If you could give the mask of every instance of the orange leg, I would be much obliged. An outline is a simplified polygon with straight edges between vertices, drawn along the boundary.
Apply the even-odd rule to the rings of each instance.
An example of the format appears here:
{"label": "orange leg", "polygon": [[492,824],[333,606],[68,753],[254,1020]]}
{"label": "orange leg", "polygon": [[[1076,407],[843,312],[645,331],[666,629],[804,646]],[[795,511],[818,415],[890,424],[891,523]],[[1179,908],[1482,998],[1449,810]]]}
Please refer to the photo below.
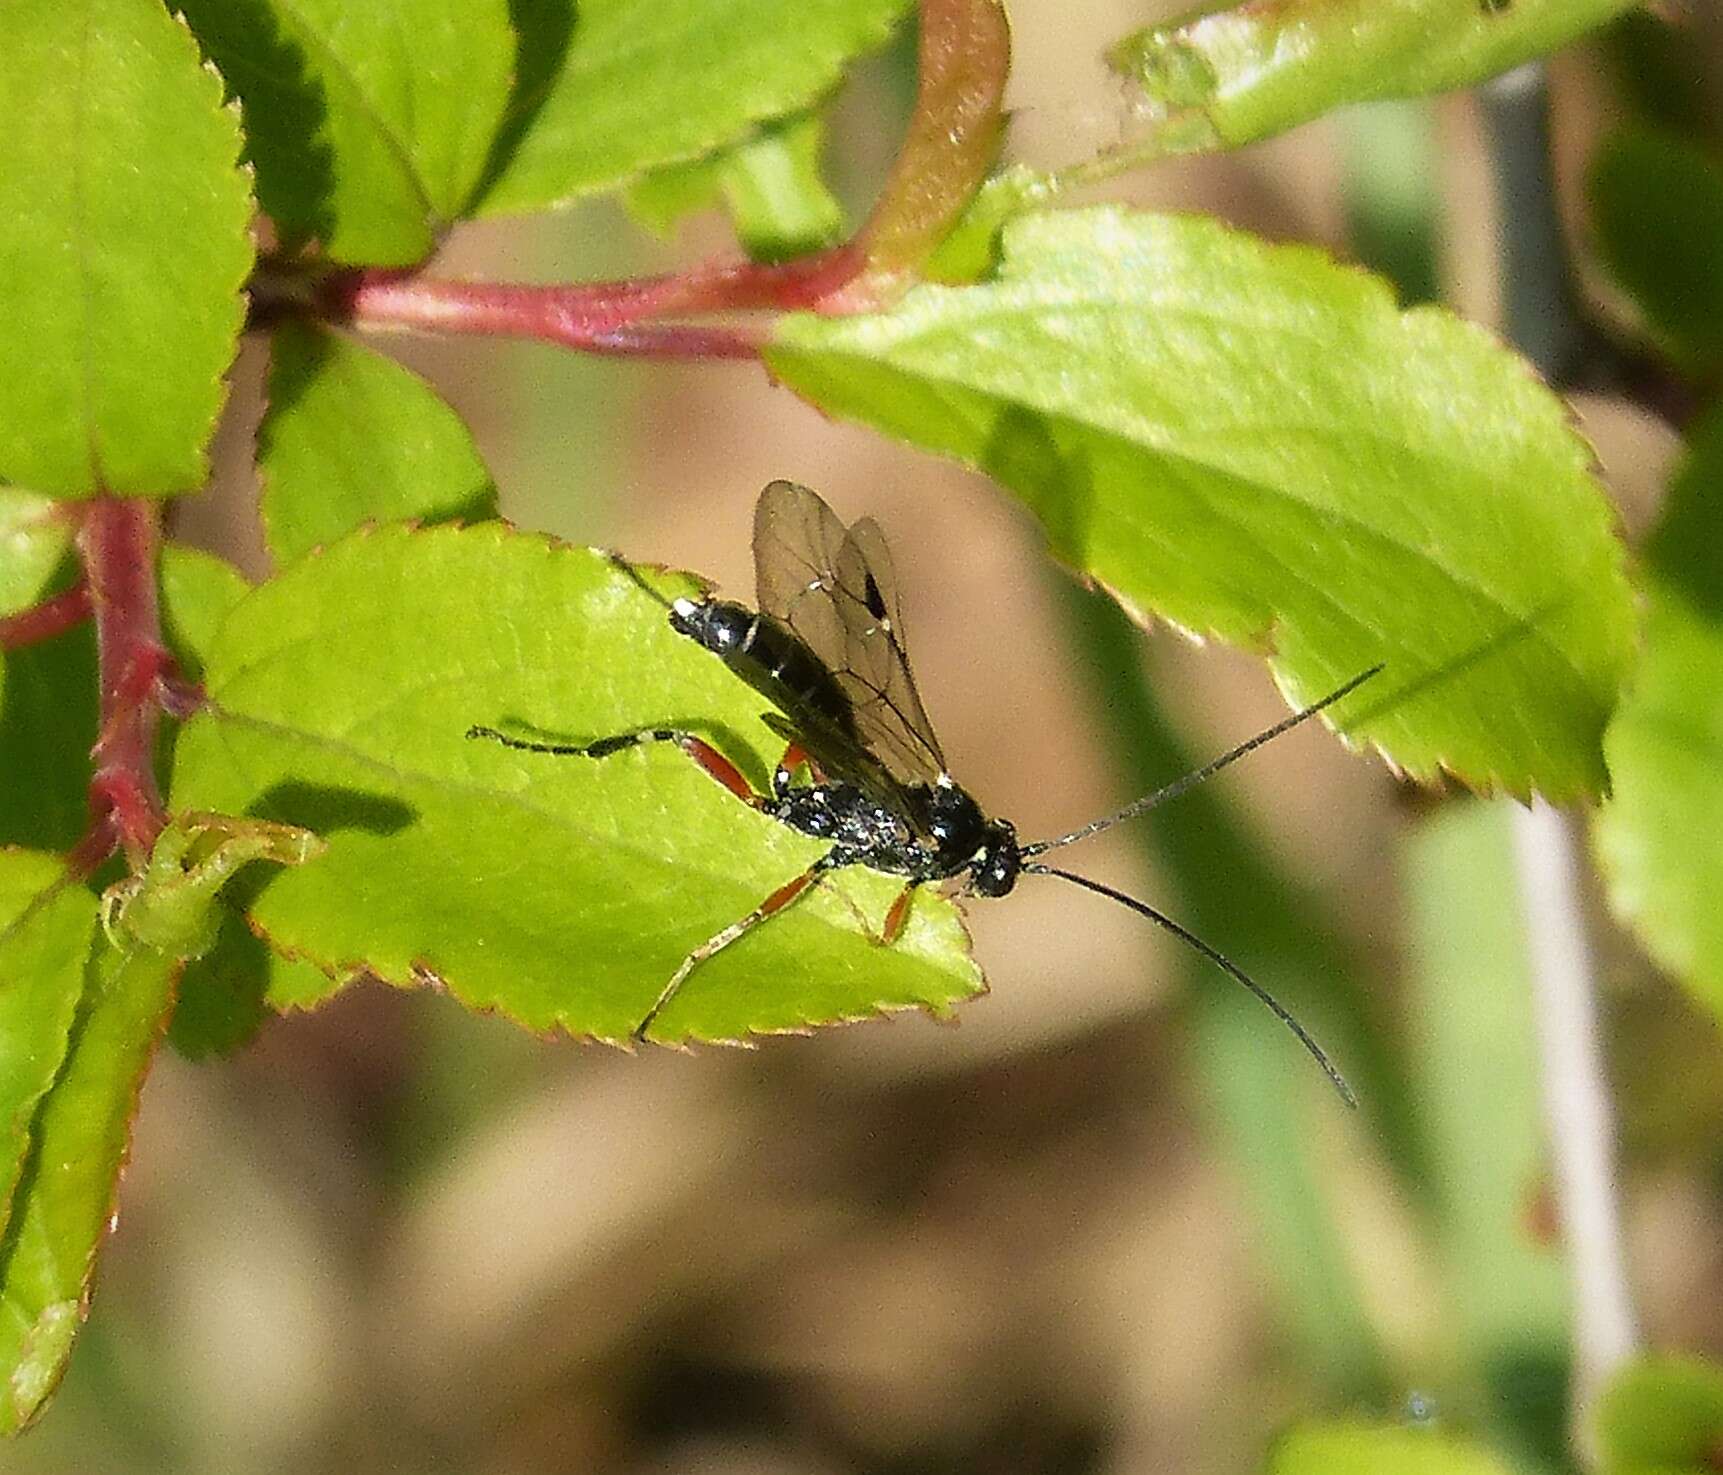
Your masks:
{"label": "orange leg", "polygon": [[901,936],[906,926],[917,883],[912,881],[906,884],[887,912],[884,922],[880,942],[888,946],[894,944]]}
{"label": "orange leg", "polygon": [[749,913],[727,926],[689,954],[668,981],[648,1012],[631,1033],[635,1040],[644,1041],[657,1018],[678,992],[689,976],[704,962],[789,906],[819,883],[835,866],[828,855],[776,890]]}

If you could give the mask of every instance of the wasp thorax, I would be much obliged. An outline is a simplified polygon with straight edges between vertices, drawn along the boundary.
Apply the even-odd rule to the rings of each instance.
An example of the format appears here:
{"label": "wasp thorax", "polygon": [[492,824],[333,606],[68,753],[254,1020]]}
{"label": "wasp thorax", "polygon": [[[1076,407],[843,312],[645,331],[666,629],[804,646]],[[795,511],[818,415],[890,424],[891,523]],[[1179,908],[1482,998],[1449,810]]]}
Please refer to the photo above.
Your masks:
{"label": "wasp thorax", "polygon": [[711,600],[699,602],[680,597],[672,603],[669,623],[676,632],[693,639],[708,650],[721,656],[742,645],[756,620],[756,615],[745,606],[731,601]]}

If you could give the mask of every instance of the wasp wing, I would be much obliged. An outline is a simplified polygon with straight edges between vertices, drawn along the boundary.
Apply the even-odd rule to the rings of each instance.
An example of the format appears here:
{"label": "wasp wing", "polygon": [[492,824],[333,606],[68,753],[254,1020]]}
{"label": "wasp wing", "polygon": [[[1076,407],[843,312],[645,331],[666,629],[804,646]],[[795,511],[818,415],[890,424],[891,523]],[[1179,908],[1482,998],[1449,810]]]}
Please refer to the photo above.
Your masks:
{"label": "wasp wing", "polygon": [[[930,783],[944,770],[944,760],[916,689],[902,642],[900,606],[889,550],[877,525],[867,518],[848,529],[817,493],[797,484],[777,480],[763,490],[756,508],[754,539],[758,598],[762,611],[786,622],[832,672],[853,704],[854,738],[899,786]],[[841,773],[845,765],[825,760],[825,766]]]}
{"label": "wasp wing", "polygon": [[849,529],[836,561],[838,600],[846,628],[846,657],[838,672],[839,681],[851,697],[861,735],[892,772],[908,782],[932,783],[946,768],[945,761],[914,680],[907,652],[897,581],[889,549],[878,525],[871,519],[862,519]]}

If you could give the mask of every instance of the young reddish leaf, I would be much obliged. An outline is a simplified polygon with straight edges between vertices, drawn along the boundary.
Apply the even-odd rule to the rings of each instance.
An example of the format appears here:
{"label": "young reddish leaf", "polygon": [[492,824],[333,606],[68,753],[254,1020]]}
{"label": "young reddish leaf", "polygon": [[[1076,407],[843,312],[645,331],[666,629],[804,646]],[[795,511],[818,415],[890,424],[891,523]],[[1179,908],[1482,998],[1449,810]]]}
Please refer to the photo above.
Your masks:
{"label": "young reddish leaf", "polygon": [[1380,661],[1386,665],[1347,731],[1423,780],[1446,769],[1475,787],[1569,798],[1599,792],[1605,782],[1599,742],[1628,656],[1632,610],[1611,512],[1561,404],[1520,361],[1478,329],[1437,308],[1398,310],[1384,284],[1304,247],[1273,247],[1209,221],[1102,209],[1022,217],[1005,227],[998,276],[973,287],[919,287],[888,313],[841,318],[795,315],[781,321],[766,360],[776,376],[821,408],[981,467],[1025,499],[1061,556],[1133,609],[1264,652],[1290,701],[1303,704]]}
{"label": "young reddish leaf", "polygon": [[495,488],[464,423],[425,381],[388,357],[339,335],[309,326],[285,323],[273,336],[268,410],[259,432],[259,465],[264,481],[262,509],[268,546],[277,561],[285,564],[367,522],[400,520],[485,519],[496,515]]}
{"label": "young reddish leaf", "polygon": [[[804,870],[824,847],[749,809],[668,744],[625,751],[602,761],[522,753],[466,738],[473,723],[525,726],[591,738],[676,722],[710,737],[762,780],[777,748],[760,718],[761,701],[709,654],[669,629],[663,608],[604,557],[488,525],[466,529],[385,527],[347,539],[255,590],[229,616],[208,657],[209,707],[183,730],[175,754],[172,806],[283,820],[310,828],[330,845],[320,860],[270,878],[248,913],[271,943],[345,980],[365,970],[398,985],[437,980],[470,1006],[496,1009],[529,1026],[625,1040],[685,954]],[[847,871],[697,972],[654,1031],[661,1040],[731,1039],[918,1005],[940,1014],[981,986],[953,906],[927,891],[917,897],[906,933],[891,947],[868,941],[854,908],[878,926],[900,883],[887,877]]]}
{"label": "young reddish leaf", "polygon": [[196,489],[206,478],[205,446],[224,395],[221,377],[231,360],[243,314],[240,289],[252,262],[250,189],[238,165],[238,120],[222,106],[220,81],[201,61],[191,36],[156,0],[12,0],[0,8],[0,86],[5,132],[0,158],[0,280],[8,284],[5,331],[0,334],[0,478],[63,498],[110,493],[160,495]]}

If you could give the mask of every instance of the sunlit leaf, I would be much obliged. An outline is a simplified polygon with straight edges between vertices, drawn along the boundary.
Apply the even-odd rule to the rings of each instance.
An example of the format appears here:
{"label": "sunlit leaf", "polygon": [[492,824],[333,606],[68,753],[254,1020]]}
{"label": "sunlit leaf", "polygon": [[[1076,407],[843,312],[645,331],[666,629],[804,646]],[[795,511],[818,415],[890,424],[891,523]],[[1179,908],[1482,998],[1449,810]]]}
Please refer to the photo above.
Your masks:
{"label": "sunlit leaf", "polygon": [[1230,148],[1286,130],[1346,103],[1419,95],[1468,86],[1561,46],[1635,5],[1638,0],[1279,0],[1274,4],[1246,3],[1132,33],[1112,47],[1111,63],[1141,90],[1142,130],[1120,153],[1120,162],[1191,151]]}
{"label": "sunlit leaf", "polygon": [[31,1148],[15,1191],[10,1219],[0,1240],[0,1433],[16,1433],[38,1414],[62,1375],[77,1329],[87,1311],[96,1254],[114,1218],[117,1186],[141,1083],[170,1008],[177,963],[147,948],[125,954],[99,940],[90,962],[69,1052],[33,1123]]}
{"label": "sunlit leaf", "polygon": [[1379,661],[1386,671],[1344,711],[1348,730],[1421,779],[1446,769],[1473,786],[1575,798],[1603,787],[1599,742],[1628,654],[1632,612],[1611,513],[1560,402],[1489,336],[1438,308],[1399,311],[1382,283],[1303,247],[1272,247],[1209,221],[1100,209],[1024,217],[1006,226],[998,276],[975,287],[920,287],[888,313],[839,319],[800,315],[782,320],[767,358],[774,373],[821,408],[979,466],[1025,499],[1060,557],[1112,590],[1126,606],[1264,652],[1289,699],[1308,702]]}
{"label": "sunlit leaf", "polygon": [[855,57],[881,45],[907,7],[907,0],[757,0],[583,0],[573,21],[566,0],[525,0],[516,6],[523,66],[488,190],[478,206],[485,213],[538,209],[618,186],[654,168],[700,157],[742,139],[756,124],[801,110],[828,91]]}
{"label": "sunlit leaf", "polygon": [[[208,658],[209,709],[187,725],[176,752],[173,805],[304,824],[330,844],[325,857],[269,881],[249,913],[270,941],[344,979],[365,968],[397,985],[438,979],[468,1005],[495,1008],[527,1026],[626,1039],[684,955],[803,870],[822,847],[743,806],[670,746],[634,749],[601,761],[519,753],[464,736],[473,723],[516,725],[592,738],[671,721],[706,733],[762,779],[774,745],[759,717],[762,702],[705,652],[670,630],[661,607],[603,557],[490,526],[417,530],[395,526],[353,536],[256,590],[230,615]],[[848,871],[703,967],[660,1018],[656,1038],[733,1038],[919,1003],[939,1013],[979,987],[954,910],[927,892],[917,899],[906,934],[891,948],[869,942],[850,902],[878,924],[899,883]]]}
{"label": "sunlit leaf", "polygon": [[6,133],[0,163],[0,280],[8,283],[5,329],[0,334],[0,478],[64,498],[109,492],[156,495],[193,490],[206,479],[205,446],[223,397],[221,378],[232,357],[242,319],[241,286],[251,264],[249,188],[237,164],[240,142],[237,119],[221,105],[221,81],[202,63],[190,34],[155,0],[13,0],[0,7],[0,109]]}
{"label": "sunlit leaf", "polygon": [[58,1073],[84,980],[84,969],[96,916],[96,899],[84,886],[68,882],[61,858],[23,850],[0,850],[0,1229],[7,1223],[8,1207],[29,1147],[29,1128],[37,1106]]}
{"label": "sunlit leaf", "polygon": [[30,606],[49,592],[50,581],[69,555],[75,524],[64,513],[65,509],[52,498],[14,488],[0,486],[0,615],[7,615]]}
{"label": "sunlit leaf", "polygon": [[495,488],[464,423],[425,381],[385,355],[333,333],[309,326],[283,325],[273,336],[268,409],[259,433],[259,465],[264,483],[262,509],[268,547],[278,562],[288,562],[368,521],[482,519],[496,515]]}
{"label": "sunlit leaf", "polygon": [[365,0],[183,0],[186,16],[244,108],[248,154],[256,169],[260,203],[291,246],[314,238],[338,262],[410,265],[429,254],[439,233],[462,214],[482,175],[509,92],[515,47],[505,0]]}

